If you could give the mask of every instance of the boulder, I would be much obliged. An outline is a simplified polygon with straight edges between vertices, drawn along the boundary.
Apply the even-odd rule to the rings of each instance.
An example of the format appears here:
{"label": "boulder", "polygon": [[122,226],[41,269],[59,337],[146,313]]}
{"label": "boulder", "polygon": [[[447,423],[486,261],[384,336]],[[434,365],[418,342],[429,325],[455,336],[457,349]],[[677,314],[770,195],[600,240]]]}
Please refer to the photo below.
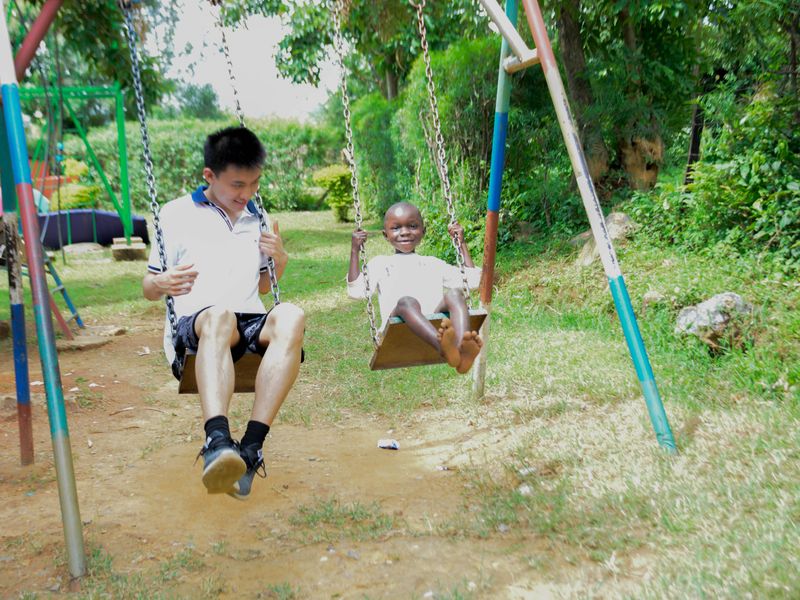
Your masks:
{"label": "boulder", "polygon": [[733,345],[740,345],[742,336],[742,318],[751,315],[754,307],[748,303],[740,296],[733,292],[724,292],[696,305],[683,308],[676,319],[675,333],[681,335],[694,335],[715,351],[721,348],[720,341],[724,339],[729,341]]}
{"label": "boulder", "polygon": [[[627,239],[637,226],[627,214],[620,212],[612,212],[606,217],[605,222],[609,236],[612,241]],[[593,237],[590,230],[572,239],[574,243],[585,238],[586,241],[582,249],[576,262],[579,266],[588,266],[598,259],[600,255]]]}

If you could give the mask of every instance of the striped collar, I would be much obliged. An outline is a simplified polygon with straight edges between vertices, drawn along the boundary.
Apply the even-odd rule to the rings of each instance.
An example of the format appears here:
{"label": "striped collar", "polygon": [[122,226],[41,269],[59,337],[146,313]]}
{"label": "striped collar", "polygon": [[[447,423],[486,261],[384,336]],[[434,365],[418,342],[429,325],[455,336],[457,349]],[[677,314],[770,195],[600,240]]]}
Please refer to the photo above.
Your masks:
{"label": "striped collar", "polygon": [[[194,203],[199,204],[203,204],[211,207],[217,211],[224,219],[230,230],[233,230],[233,224],[228,217],[227,213],[214,203],[207,198],[204,192],[209,187],[206,185],[201,185],[190,195]],[[245,211],[250,216],[256,217],[258,214],[253,200],[249,200],[245,207]]]}

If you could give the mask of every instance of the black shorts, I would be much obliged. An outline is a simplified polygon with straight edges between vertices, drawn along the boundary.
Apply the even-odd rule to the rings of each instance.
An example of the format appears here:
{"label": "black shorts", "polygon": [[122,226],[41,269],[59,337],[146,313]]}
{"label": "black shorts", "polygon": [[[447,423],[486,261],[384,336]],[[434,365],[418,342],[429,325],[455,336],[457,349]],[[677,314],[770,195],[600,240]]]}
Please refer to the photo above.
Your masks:
{"label": "black shorts", "polygon": [[[242,313],[236,312],[237,328],[240,338],[238,343],[230,349],[233,361],[237,361],[248,352],[263,356],[267,348],[258,343],[258,339],[269,313]],[[205,308],[189,316],[183,316],[178,319],[176,334],[173,338],[173,345],[179,357],[187,353],[196,354],[198,349],[199,339],[194,327],[197,317],[205,310]]]}

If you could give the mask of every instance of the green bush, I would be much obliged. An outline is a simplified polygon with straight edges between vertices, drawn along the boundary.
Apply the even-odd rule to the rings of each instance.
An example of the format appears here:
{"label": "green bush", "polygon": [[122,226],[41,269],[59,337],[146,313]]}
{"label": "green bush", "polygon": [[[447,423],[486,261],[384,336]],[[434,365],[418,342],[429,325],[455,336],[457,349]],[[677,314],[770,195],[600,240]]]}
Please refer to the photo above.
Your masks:
{"label": "green bush", "polygon": [[51,206],[52,210],[65,210],[83,208],[97,208],[100,195],[102,190],[99,186],[93,185],[86,185],[78,183],[68,183],[62,185],[59,190],[54,191],[51,200]]}
{"label": "green bush", "polygon": [[342,222],[347,222],[348,213],[352,200],[352,192],[351,173],[348,165],[334,164],[319,170],[313,174],[313,178],[314,182],[327,191],[325,198],[326,203],[330,206],[333,211],[337,221]]}
{"label": "green bush", "polygon": [[381,217],[388,207],[401,199],[397,187],[396,159],[391,132],[391,121],[398,106],[398,102],[388,102],[378,91],[361,98],[353,104],[353,120],[355,155],[358,162],[360,191],[365,210],[377,217]]}
{"label": "green bush", "polygon": [[667,242],[680,244],[696,249],[722,244],[738,252],[770,252],[790,268],[800,268],[800,163],[797,159],[800,148],[800,134],[791,122],[793,110],[766,86],[752,96],[737,99],[735,87],[724,87],[706,99],[708,115],[719,115],[718,120],[712,120],[706,137],[703,160],[695,164],[693,183],[685,188],[677,184],[661,184],[652,194],[635,194],[631,208],[633,218],[645,226],[649,235]]}
{"label": "green bush", "polygon": [[[247,124],[265,145],[267,156],[260,189],[266,207],[270,210],[319,209],[317,198],[307,192],[311,175],[315,169],[334,160],[339,144],[339,132],[317,125],[277,119],[255,119]],[[206,120],[183,118],[174,120],[150,120],[149,130],[159,202],[163,203],[193,190],[202,183],[203,145],[207,135],[219,129],[234,124],[229,120]],[[149,200],[141,155],[141,139],[137,122],[126,122],[131,198],[134,208],[139,211],[149,210]],[[119,190],[119,164],[116,126],[90,130],[89,140],[113,187]],[[66,140],[66,155],[85,160],[85,148],[80,140],[73,137]]]}

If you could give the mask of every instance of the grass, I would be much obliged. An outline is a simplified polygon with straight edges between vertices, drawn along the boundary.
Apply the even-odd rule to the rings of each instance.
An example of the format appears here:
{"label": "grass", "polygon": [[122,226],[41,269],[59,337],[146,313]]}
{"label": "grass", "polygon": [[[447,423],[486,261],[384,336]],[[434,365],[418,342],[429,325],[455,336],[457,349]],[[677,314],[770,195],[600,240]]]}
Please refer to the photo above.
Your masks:
{"label": "grass", "polygon": [[[281,285],[284,297],[307,310],[306,362],[295,391],[304,401],[286,403],[279,419],[307,426],[343,421],[350,415],[380,416],[397,423],[409,419],[474,419],[489,427],[515,433],[480,462],[458,472],[465,485],[458,516],[438,523],[430,534],[444,537],[506,540],[526,556],[535,576],[568,596],[689,597],[800,597],[800,306],[800,285],[756,258],[690,254],[647,246],[646,240],[635,240],[619,249],[620,261],[680,453],[671,457],[658,450],[601,267],[575,267],[575,251],[560,241],[520,243],[499,253],[485,402],[468,401],[469,382],[442,366],[373,373],[366,366],[372,350],[363,305],[346,299],[344,289],[351,224],[335,224],[328,214],[295,213],[278,216],[293,260]],[[88,319],[161,323],[163,306],[140,299],[141,264],[75,259],[60,270],[76,303]],[[339,540],[374,540],[399,527],[407,535],[418,535],[373,504],[348,503],[332,496],[297,508],[290,521],[295,540],[302,544]],[[730,289],[757,307],[745,346],[713,355],[699,341],[674,335],[674,320],[681,307]],[[101,554],[90,561],[99,596],[132,597],[147,589],[168,595],[181,573],[193,572],[200,560],[190,552],[167,559],[156,573],[121,576]],[[304,597],[293,581],[266,587],[267,598]],[[455,579],[444,583],[435,597],[468,598],[473,592]],[[553,557],[566,567],[584,565],[566,588],[560,588]],[[199,592],[209,596],[225,592],[225,581],[212,574],[202,581]],[[647,291],[662,292],[665,302],[641,309]],[[377,238],[368,243],[369,255],[386,251],[386,244]],[[232,552],[222,544],[210,551],[223,556]],[[531,551],[531,540],[545,544]],[[248,417],[237,412],[237,423]]]}

